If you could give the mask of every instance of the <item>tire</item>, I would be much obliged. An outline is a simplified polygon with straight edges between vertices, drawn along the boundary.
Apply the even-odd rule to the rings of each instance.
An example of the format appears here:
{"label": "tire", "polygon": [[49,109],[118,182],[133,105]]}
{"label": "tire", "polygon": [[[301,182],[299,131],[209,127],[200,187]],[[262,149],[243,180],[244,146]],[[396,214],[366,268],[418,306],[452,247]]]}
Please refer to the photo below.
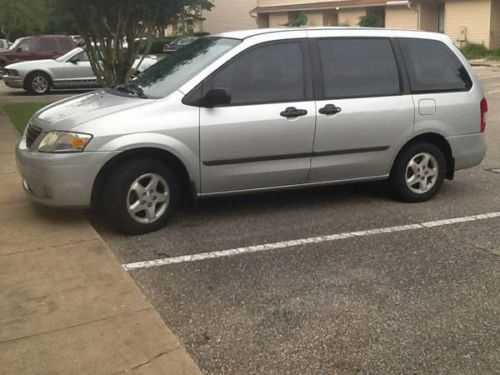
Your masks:
{"label": "tire", "polygon": [[34,72],[29,74],[26,78],[24,82],[24,89],[32,95],[45,95],[50,93],[52,87],[52,83],[51,79],[49,75],[43,72]]}
{"label": "tire", "polygon": [[101,200],[103,207],[105,220],[116,230],[124,234],[135,235],[149,233],[164,227],[174,212],[179,201],[180,193],[178,180],[172,169],[159,160],[150,158],[141,158],[128,161],[118,167],[108,178],[103,190],[103,196]]}
{"label": "tire", "polygon": [[402,151],[396,160],[390,175],[390,182],[398,199],[402,201],[411,203],[424,202],[430,200],[440,189],[443,183],[446,173],[446,160],[444,154],[439,147],[431,143],[422,143],[414,143]]}

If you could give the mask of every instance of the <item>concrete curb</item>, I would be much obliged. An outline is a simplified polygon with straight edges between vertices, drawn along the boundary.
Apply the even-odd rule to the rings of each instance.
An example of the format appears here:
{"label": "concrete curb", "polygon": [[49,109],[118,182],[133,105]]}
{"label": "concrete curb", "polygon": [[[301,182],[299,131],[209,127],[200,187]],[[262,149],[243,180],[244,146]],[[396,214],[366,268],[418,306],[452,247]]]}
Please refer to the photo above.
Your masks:
{"label": "concrete curb", "polygon": [[495,60],[481,59],[472,59],[474,60],[469,60],[469,63],[474,67],[491,67],[496,68],[500,67],[500,61]]}
{"label": "concrete curb", "polygon": [[117,260],[110,249],[88,222],[81,212],[55,211],[37,206],[22,192],[20,179],[17,173],[13,149],[19,136],[6,115],[0,111],[0,359],[3,374],[111,374],[128,373],[153,374],[201,374],[199,369],[161,318]]}

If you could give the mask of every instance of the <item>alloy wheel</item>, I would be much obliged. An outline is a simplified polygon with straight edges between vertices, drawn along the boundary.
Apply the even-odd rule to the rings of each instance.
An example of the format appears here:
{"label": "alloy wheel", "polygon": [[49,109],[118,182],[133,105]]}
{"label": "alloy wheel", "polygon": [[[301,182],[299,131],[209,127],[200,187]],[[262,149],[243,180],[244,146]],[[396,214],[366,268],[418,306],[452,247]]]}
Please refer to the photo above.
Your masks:
{"label": "alloy wheel", "polygon": [[170,200],[170,192],[169,187],[165,179],[157,173],[148,173],[137,178],[130,186],[127,197],[127,208],[128,212],[135,221],[144,224],[150,224],[160,219],[165,213],[168,207]]}
{"label": "alloy wheel", "polygon": [[439,165],[436,159],[432,154],[425,152],[416,155],[410,159],[406,169],[405,179],[407,186],[413,193],[420,194],[424,194],[428,192],[436,185],[439,174]]}
{"label": "alloy wheel", "polygon": [[38,94],[41,94],[46,93],[49,87],[49,83],[46,77],[42,76],[35,76],[32,81],[32,90]]}

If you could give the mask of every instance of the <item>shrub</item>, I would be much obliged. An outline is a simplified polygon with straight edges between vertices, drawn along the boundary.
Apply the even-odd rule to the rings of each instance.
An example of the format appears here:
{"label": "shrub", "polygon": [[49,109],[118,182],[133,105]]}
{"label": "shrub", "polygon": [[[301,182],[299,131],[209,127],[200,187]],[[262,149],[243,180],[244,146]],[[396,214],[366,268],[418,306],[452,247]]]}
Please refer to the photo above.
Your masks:
{"label": "shrub", "polygon": [[358,25],[362,27],[376,27],[377,25],[377,19],[375,16],[371,15],[363,15],[365,16],[361,16],[359,19]]}
{"label": "shrub", "polygon": [[462,52],[467,59],[472,59],[485,58],[489,55],[491,51],[487,49],[484,45],[480,44],[466,43],[460,48]]}

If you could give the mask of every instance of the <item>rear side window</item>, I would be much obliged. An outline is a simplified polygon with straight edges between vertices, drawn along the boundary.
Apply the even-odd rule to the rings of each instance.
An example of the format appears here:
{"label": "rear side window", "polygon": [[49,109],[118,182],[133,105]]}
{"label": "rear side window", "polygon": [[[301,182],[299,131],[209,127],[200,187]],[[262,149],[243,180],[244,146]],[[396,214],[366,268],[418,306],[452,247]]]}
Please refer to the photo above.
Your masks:
{"label": "rear side window", "polygon": [[466,70],[461,62],[455,54],[443,43],[439,41],[421,39],[401,38],[399,41],[407,67],[412,93],[419,93],[441,92],[458,91],[468,91],[472,86],[472,82]]}
{"label": "rear side window", "polygon": [[304,59],[301,42],[285,42],[281,43],[274,43],[257,47],[245,53],[214,74],[209,85],[213,88],[225,88],[231,93],[231,105],[238,105],[261,104],[279,102],[300,101],[306,98]]}
{"label": "rear side window", "polygon": [[74,44],[72,40],[68,38],[63,38],[59,40],[59,41],[61,48],[62,51],[66,52],[71,50],[74,48]]}
{"label": "rear side window", "polygon": [[390,40],[386,39],[364,38],[340,38],[336,39],[319,39],[318,43],[324,83],[324,95],[326,99],[364,97],[399,95],[401,91],[399,74],[395,57]]}
{"label": "rear side window", "polygon": [[48,38],[41,38],[38,45],[39,49],[45,52],[53,52],[58,51],[58,48],[56,43],[54,39]]}

